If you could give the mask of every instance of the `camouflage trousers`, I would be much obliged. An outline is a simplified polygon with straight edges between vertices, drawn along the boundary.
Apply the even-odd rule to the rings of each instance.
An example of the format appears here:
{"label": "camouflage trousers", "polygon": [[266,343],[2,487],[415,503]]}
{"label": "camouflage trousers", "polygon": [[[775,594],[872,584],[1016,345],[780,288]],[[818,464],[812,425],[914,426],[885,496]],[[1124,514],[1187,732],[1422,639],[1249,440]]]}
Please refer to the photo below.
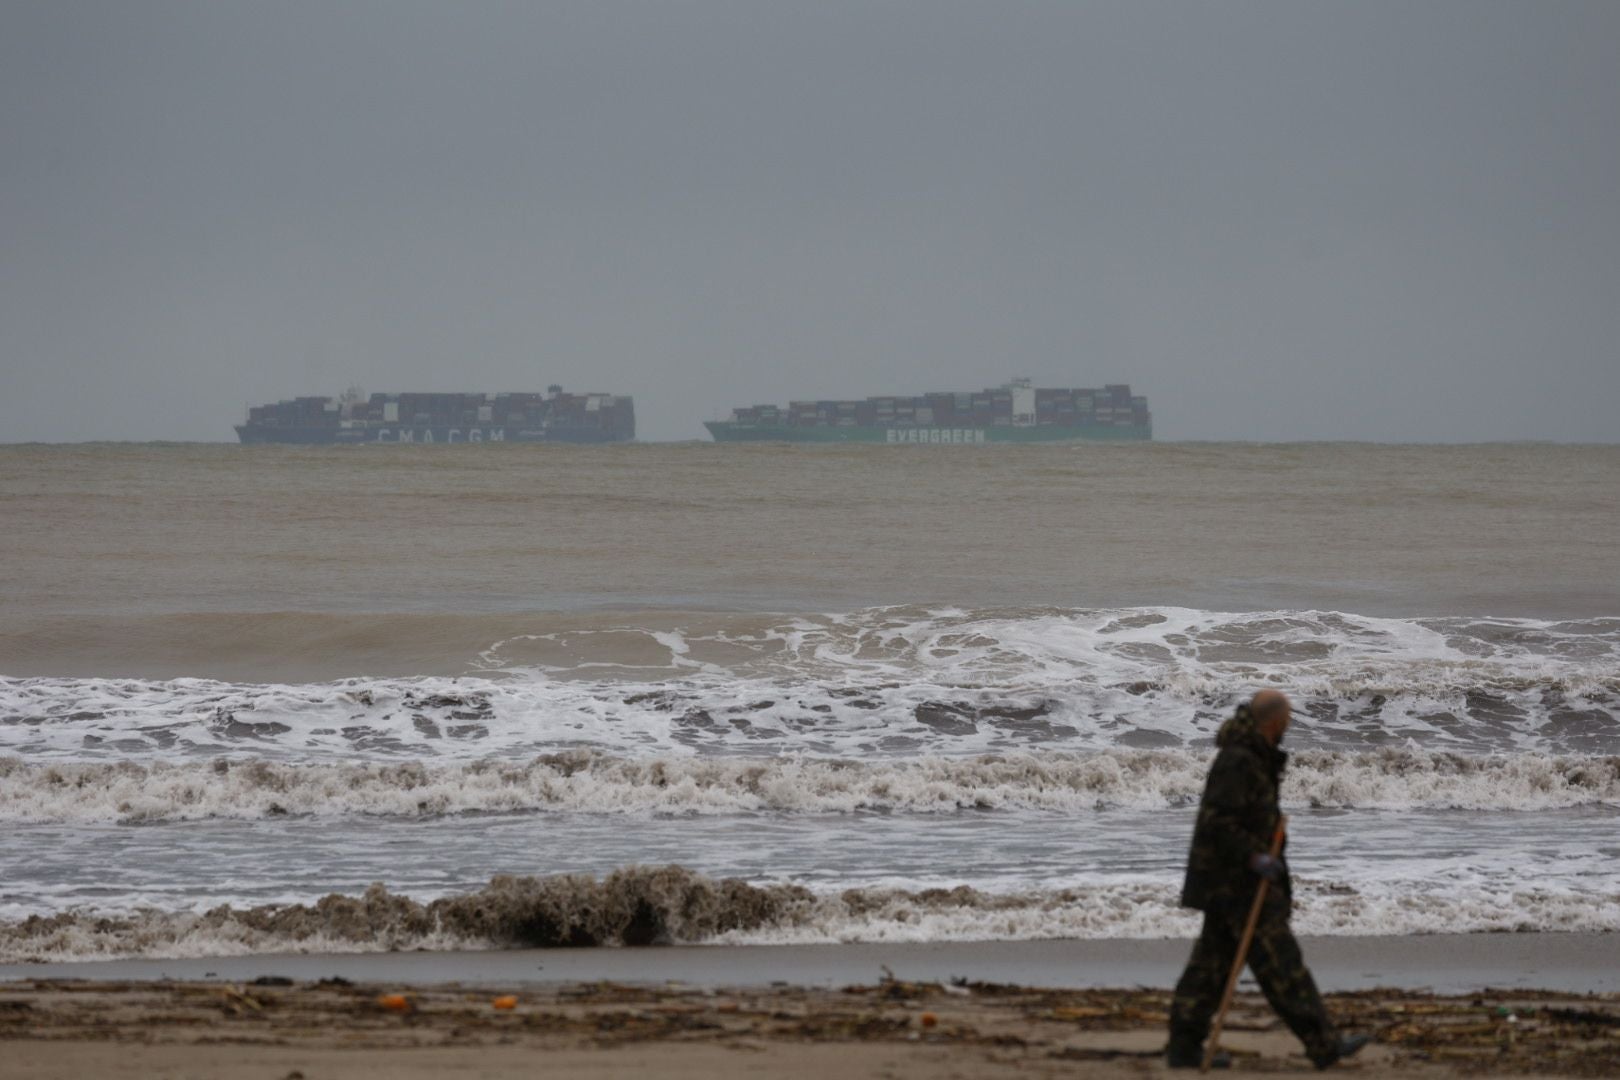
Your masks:
{"label": "camouflage trousers", "polygon": [[[1288,923],[1286,906],[1265,905],[1258,923],[1246,962],[1268,1002],[1313,1056],[1331,1052],[1339,1039]],[[1170,1023],[1170,1044],[1188,1050],[1203,1045],[1235,958],[1248,910],[1218,905],[1205,912],[1203,927],[1172,1000]]]}

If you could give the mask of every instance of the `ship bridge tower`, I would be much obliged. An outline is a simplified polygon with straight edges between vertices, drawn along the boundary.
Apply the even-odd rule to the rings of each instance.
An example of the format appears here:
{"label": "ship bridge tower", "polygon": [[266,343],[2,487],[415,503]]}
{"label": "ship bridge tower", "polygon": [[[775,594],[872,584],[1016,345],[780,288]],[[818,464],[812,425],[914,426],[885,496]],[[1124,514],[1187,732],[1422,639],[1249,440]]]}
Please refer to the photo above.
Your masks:
{"label": "ship bridge tower", "polygon": [[1025,427],[1036,426],[1037,420],[1036,393],[1031,379],[1026,377],[1011,379],[1007,385],[1012,395],[1012,421],[1014,426]]}
{"label": "ship bridge tower", "polygon": [[353,407],[365,401],[364,391],[358,383],[353,383],[339,396],[339,411],[341,417],[348,418],[351,414]]}

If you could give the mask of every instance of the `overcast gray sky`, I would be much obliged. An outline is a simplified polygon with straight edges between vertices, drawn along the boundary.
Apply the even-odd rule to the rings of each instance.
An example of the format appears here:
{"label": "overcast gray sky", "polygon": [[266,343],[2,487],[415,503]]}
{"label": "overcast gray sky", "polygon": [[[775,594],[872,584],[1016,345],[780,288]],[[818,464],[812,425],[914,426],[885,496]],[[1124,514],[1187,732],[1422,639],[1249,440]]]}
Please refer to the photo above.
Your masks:
{"label": "overcast gray sky", "polygon": [[1617,440],[1620,426],[1620,2],[1522,2],[835,2],[463,3],[0,0],[0,440],[229,439],[245,404],[361,384],[368,390],[533,390],[549,384],[635,394],[641,438],[692,438],[735,403],[981,388],[1020,374],[1061,387],[1127,380],[1150,398],[1161,439]]}

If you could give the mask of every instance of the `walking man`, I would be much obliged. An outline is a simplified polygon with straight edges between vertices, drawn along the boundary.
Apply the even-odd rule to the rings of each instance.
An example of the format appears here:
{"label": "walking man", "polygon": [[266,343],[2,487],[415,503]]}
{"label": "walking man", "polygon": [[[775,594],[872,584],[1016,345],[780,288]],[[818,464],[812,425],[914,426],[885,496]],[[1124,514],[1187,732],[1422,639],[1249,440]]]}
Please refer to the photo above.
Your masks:
{"label": "walking man", "polygon": [[[1278,790],[1287,755],[1278,748],[1292,716],[1288,699],[1278,690],[1262,690],[1223,724],[1216,737],[1218,752],[1206,781],[1190,851],[1181,904],[1204,911],[1203,927],[1172,1001],[1167,1062],[1172,1067],[1199,1067],[1213,1014],[1219,1005],[1260,880],[1270,882],[1246,960],[1267,1000],[1304,1044],[1311,1061],[1321,1070],[1357,1052],[1369,1041],[1367,1036],[1341,1036],[1333,1026],[1289,926],[1291,887],[1286,860],[1269,854],[1280,820]],[[1218,1053],[1212,1066],[1229,1067],[1230,1057]]]}

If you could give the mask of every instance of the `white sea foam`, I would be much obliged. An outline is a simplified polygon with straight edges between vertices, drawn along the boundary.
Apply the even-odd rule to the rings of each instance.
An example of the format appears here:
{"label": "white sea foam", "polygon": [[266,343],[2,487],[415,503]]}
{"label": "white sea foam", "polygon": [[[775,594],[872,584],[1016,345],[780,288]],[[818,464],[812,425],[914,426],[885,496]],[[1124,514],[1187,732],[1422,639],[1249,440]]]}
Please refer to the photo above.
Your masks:
{"label": "white sea foam", "polygon": [[[963,810],[1080,812],[1115,807],[1146,809],[1194,804],[1202,788],[1209,754],[1195,751],[1112,751],[918,758],[867,763],[796,756],[763,760],[685,757],[630,759],[579,751],[514,762],[490,759],[469,763],[286,763],[259,759],[182,763],[32,763],[0,757],[0,822],[145,823],[222,818],[364,815],[414,818],[471,813],[564,812],[598,814],[728,815],[766,813],[815,814],[858,812],[947,813]],[[1620,756],[1464,755],[1407,750],[1371,752],[1307,751],[1294,755],[1282,792],[1286,804],[1333,808],[1531,810],[1620,804]]]}
{"label": "white sea foam", "polygon": [[[971,902],[955,902],[898,891],[819,899],[811,916],[790,923],[728,933],[714,940],[723,944],[790,944],[1125,938],[1189,938],[1197,935],[1201,915],[1177,905],[1178,887],[1141,885],[1005,895],[976,895]],[[1503,887],[1461,896],[1411,891],[1339,889],[1330,894],[1306,886],[1299,888],[1292,924],[1296,934],[1334,936],[1509,932],[1620,932],[1620,895],[1599,896],[1566,890]]]}
{"label": "white sea foam", "polygon": [[[1323,612],[1213,613],[1182,609],[965,611],[882,608],[839,616],[589,619],[589,625],[502,635],[467,677],[357,678],[293,685],[188,679],[0,678],[0,820],[17,832],[0,913],[0,956],[202,955],[287,949],[500,947],[533,937],[477,921],[489,899],[455,899],[493,868],[591,872],[671,856],[760,884],[724,887],[688,872],[586,894],[551,877],[501,894],[500,910],[580,911],[623,920],[578,931],[583,942],[646,931],[626,896],[695,896],[712,920],[651,919],[673,941],[851,941],[1187,935],[1193,918],[1174,904],[1187,817],[1202,788],[1217,725],[1257,686],[1281,686],[1297,700],[1284,802],[1295,811],[1301,845],[1297,927],[1312,934],[1618,928],[1614,875],[1603,868],[1620,791],[1620,620],[1377,619]],[[307,905],[253,907],[348,890],[380,876],[401,890]],[[407,867],[365,851],[379,830],[425,854]],[[1404,814],[1339,814],[1346,809],[1428,813],[1421,830]],[[767,833],[778,846],[762,857],[749,845]],[[192,823],[147,831],[113,825]]]}
{"label": "white sea foam", "polygon": [[0,752],[68,758],[182,758],[244,751],[292,760],[374,757],[469,759],[589,746],[624,754],[677,751],[756,756],[794,752],[828,756],[995,752],[1045,746],[1060,749],[1204,746],[1231,707],[1258,686],[1281,686],[1298,701],[1294,746],[1349,749],[1414,742],[1430,750],[1620,753],[1620,621],[1400,620],[1317,612],[1229,614],[1158,608],[1103,611],[970,612],[875,609],[843,616],[799,617],[724,629],[624,625],[510,637],[484,651],[481,674],[460,678],[362,679],[299,685],[229,683],[198,679],[0,678]]}
{"label": "white sea foam", "polygon": [[[315,903],[173,912],[147,909],[122,914],[80,910],[0,924],[0,962],[240,955],[273,951],[330,952],[647,943],[778,944],[1189,937],[1197,933],[1198,914],[1178,907],[1175,886],[1147,883],[996,893],[969,887],[918,889],[864,888],[817,892],[801,887],[713,879],[676,867],[624,869],[604,877],[498,878],[478,893],[420,903],[375,885],[360,896],[331,895]],[[1296,885],[1295,930],[1305,934],[1341,935],[1559,931],[1620,932],[1620,899],[1545,888],[1499,888],[1452,896],[1414,888],[1361,890],[1306,881]]]}

